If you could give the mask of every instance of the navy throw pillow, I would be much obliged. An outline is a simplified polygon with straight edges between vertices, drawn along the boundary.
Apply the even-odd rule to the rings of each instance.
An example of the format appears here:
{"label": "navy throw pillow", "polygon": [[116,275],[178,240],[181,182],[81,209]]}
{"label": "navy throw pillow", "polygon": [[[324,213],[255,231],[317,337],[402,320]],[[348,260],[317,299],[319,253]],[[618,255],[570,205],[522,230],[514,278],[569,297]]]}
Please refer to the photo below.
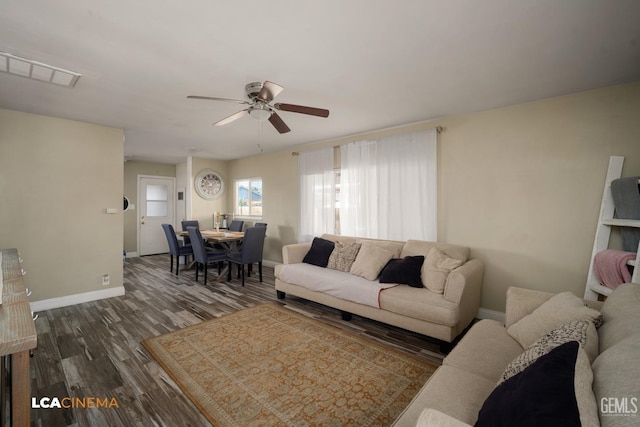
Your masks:
{"label": "navy throw pillow", "polygon": [[328,264],[329,258],[334,249],[335,243],[329,240],[323,239],[317,237],[313,239],[311,247],[303,259],[303,262],[322,267],[326,267]]}
{"label": "navy throw pillow", "polygon": [[485,401],[481,409],[475,427],[489,426],[494,427],[509,426],[531,427],[546,426],[579,427],[581,423],[574,385],[575,367],[579,345],[577,341],[570,341],[555,348],[547,354],[542,356],[523,371],[497,386]]}
{"label": "navy throw pillow", "polygon": [[379,282],[382,283],[392,283],[405,284],[417,288],[424,288],[421,278],[421,272],[425,257],[423,256],[408,256],[403,259],[391,259],[384,267],[380,275]]}

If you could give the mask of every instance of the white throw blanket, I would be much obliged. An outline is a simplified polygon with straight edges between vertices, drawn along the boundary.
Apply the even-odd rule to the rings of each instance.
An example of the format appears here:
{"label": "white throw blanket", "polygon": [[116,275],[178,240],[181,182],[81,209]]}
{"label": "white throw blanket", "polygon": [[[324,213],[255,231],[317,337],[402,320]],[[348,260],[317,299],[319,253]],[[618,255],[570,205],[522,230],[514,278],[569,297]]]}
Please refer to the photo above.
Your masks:
{"label": "white throw blanket", "polygon": [[377,281],[370,281],[364,278],[341,271],[320,267],[305,263],[300,263],[296,264],[283,264],[279,274],[279,279],[285,282],[300,286],[310,290],[327,294],[340,299],[371,306],[376,308],[380,308],[379,299],[379,295],[382,290],[396,286],[396,284],[386,283],[382,284]]}

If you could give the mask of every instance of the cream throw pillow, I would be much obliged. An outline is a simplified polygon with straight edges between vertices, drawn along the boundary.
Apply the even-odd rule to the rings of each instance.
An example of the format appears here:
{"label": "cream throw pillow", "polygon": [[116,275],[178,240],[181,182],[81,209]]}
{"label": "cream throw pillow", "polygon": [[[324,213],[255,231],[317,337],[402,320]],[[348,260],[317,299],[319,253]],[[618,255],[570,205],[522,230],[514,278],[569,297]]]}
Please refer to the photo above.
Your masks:
{"label": "cream throw pillow", "polygon": [[533,345],[529,347],[522,353],[510,362],[499,380],[498,385],[515,375],[521,372],[533,363],[540,357],[548,353],[553,349],[569,341],[577,341],[584,350],[591,362],[598,356],[598,334],[593,322],[586,320],[580,320],[565,324],[549,332],[536,341]]}
{"label": "cream throw pillow", "polygon": [[372,244],[366,243],[362,243],[362,244],[355,260],[351,268],[350,273],[356,275],[366,278],[368,280],[372,281],[376,280],[381,271],[388,261],[393,258],[394,253]]}
{"label": "cream throw pillow", "polygon": [[352,243],[336,242],[334,248],[334,249],[329,258],[327,268],[346,272],[350,272],[351,267],[355,260],[361,246],[361,244],[353,242]]}
{"label": "cream throw pillow", "polygon": [[587,320],[597,324],[601,315],[599,311],[585,306],[584,301],[570,292],[563,292],[554,296],[536,309],[530,314],[524,317],[507,329],[507,333],[519,343],[524,348],[530,347],[537,340],[550,331],[566,323],[578,320]]}
{"label": "cream throw pillow", "polygon": [[450,257],[434,246],[429,252],[425,260],[422,272],[423,276],[423,283],[430,291],[441,294],[443,293],[448,275],[454,269],[462,265],[463,261]]}

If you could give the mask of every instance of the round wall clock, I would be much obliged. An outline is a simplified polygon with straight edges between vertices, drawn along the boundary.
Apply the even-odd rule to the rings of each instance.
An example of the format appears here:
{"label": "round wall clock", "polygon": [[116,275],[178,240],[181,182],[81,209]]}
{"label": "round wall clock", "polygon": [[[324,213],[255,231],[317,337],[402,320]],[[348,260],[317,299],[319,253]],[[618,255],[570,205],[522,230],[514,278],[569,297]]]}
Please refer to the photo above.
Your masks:
{"label": "round wall clock", "polygon": [[221,176],[218,173],[211,169],[204,169],[198,173],[195,179],[195,189],[199,196],[208,200],[216,199],[222,195],[224,188],[224,183]]}

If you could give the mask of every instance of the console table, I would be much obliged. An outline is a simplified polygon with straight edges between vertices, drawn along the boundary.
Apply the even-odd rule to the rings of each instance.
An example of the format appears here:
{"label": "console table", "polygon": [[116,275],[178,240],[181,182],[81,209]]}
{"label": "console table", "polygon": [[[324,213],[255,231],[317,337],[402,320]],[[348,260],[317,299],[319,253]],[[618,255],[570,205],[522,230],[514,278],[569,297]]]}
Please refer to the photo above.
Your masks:
{"label": "console table", "polygon": [[[22,269],[20,264],[21,260],[16,249],[5,249],[0,251],[1,270],[0,285],[2,300],[0,307],[0,355],[3,361],[8,358],[10,367],[11,383],[11,425],[17,427],[30,426],[30,356],[29,351],[37,346],[37,337],[35,324],[28,299],[27,291],[23,277],[25,273]],[[3,413],[0,425],[3,425],[7,415]],[[0,369],[5,370],[5,362]],[[7,385],[2,384],[3,391]]]}

